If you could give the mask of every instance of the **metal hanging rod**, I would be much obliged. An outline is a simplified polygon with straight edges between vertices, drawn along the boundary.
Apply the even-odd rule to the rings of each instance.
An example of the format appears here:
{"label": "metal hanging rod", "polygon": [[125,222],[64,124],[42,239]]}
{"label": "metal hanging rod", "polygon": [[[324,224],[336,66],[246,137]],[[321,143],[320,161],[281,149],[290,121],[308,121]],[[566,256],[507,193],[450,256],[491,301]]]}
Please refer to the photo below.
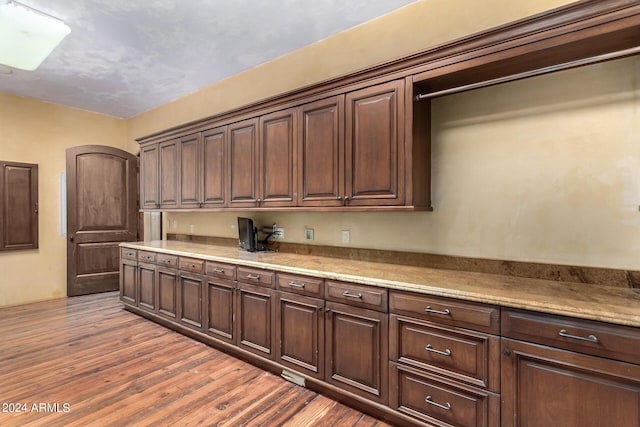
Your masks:
{"label": "metal hanging rod", "polygon": [[640,46],[632,48],[581,59],[560,64],[497,78],[442,90],[423,94],[419,94],[415,96],[415,100],[419,101],[479,88],[517,80],[546,74],[554,72],[614,59],[618,59],[640,53]]}

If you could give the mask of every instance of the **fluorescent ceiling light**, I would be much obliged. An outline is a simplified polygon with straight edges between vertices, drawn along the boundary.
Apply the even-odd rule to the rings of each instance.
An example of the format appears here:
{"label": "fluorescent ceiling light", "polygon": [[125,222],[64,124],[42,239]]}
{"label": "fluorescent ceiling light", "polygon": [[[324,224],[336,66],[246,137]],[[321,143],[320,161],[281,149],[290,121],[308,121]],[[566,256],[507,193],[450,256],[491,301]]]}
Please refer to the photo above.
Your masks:
{"label": "fluorescent ceiling light", "polygon": [[60,20],[15,2],[10,2],[6,4],[0,4],[0,64],[24,70],[33,71],[42,63],[71,30],[65,23]]}

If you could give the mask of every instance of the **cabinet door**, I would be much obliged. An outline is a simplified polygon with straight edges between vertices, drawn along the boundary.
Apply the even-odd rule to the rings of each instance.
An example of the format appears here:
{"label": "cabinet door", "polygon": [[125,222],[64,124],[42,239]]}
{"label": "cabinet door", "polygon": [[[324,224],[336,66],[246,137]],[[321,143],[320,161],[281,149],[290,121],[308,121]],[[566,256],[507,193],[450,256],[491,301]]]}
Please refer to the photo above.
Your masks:
{"label": "cabinet door", "polygon": [[181,208],[199,208],[201,201],[201,164],[200,160],[201,140],[199,133],[179,139],[179,180],[179,194],[180,200],[179,204]]}
{"label": "cabinet door", "polygon": [[120,268],[120,298],[123,303],[131,305],[137,305],[138,301],[137,280],[137,263],[138,262],[122,258]]}
{"label": "cabinet door", "polygon": [[297,171],[298,177],[298,206],[342,206],[344,194],[344,96],[341,95],[301,106],[299,110],[298,163]]}
{"label": "cabinet door", "polygon": [[38,165],[24,163],[0,161],[1,170],[0,175],[0,250],[10,250],[33,249],[38,248]]}
{"label": "cabinet door", "polygon": [[234,282],[221,279],[216,279],[209,277],[207,281],[206,310],[206,332],[210,335],[223,341],[230,343],[234,343]]}
{"label": "cabinet door", "polygon": [[259,192],[260,206],[295,206],[294,194],[296,186],[297,176],[294,170],[294,161],[296,150],[294,139],[296,124],[294,109],[289,109],[262,116],[260,120],[261,135],[259,142]]}
{"label": "cabinet door", "polygon": [[148,311],[154,312],[156,307],[156,266],[152,264],[139,263],[138,268],[138,273],[139,303],[139,307]]}
{"label": "cabinet door", "polygon": [[229,158],[229,207],[256,207],[258,202],[257,191],[257,178],[258,162],[257,158],[258,138],[257,130],[258,122],[257,118],[229,125],[229,137],[230,141]]}
{"label": "cabinet door", "polygon": [[517,426],[537,427],[558,426],[569,427],[612,426],[638,427],[640,423],[640,366],[581,354],[559,349],[502,338],[502,427]]}
{"label": "cabinet door", "polygon": [[202,140],[202,161],[203,165],[202,182],[202,199],[203,207],[220,207],[225,206],[226,197],[225,193],[226,173],[227,169],[226,165],[227,141],[227,128],[226,126],[203,133]]}
{"label": "cabinet door", "polygon": [[178,283],[176,270],[159,267],[157,269],[157,279],[156,277],[158,293],[158,313],[172,320],[177,320],[177,283]]}
{"label": "cabinet door", "polygon": [[159,149],[157,144],[154,144],[141,147],[140,152],[140,190],[141,208],[146,209],[155,209],[159,207],[159,177],[158,173],[159,163]]}
{"label": "cabinet door", "polygon": [[236,319],[236,332],[239,347],[266,358],[274,359],[274,341],[273,336],[275,316],[274,315],[274,290],[267,288],[243,284],[239,283],[237,292]]}
{"label": "cabinet door", "polygon": [[326,333],[326,381],[341,388],[380,403],[386,404],[388,399],[388,321],[387,314],[374,311],[331,302],[327,302]]}
{"label": "cabinet door", "polygon": [[159,154],[159,204],[161,208],[174,208],[178,207],[178,167],[179,163],[178,154],[178,140],[163,142],[158,146]]}
{"label": "cabinet door", "polygon": [[192,328],[198,329],[202,329],[202,300],[204,281],[203,276],[180,272],[178,280],[179,286],[179,294],[178,315],[181,323]]}
{"label": "cabinet door", "polygon": [[404,203],[404,126],[400,124],[404,115],[404,81],[396,81],[349,93],[346,98],[346,133],[345,172],[347,205],[400,205]]}
{"label": "cabinet door", "polygon": [[279,363],[319,379],[324,379],[324,301],[320,299],[279,292],[276,314],[276,359]]}

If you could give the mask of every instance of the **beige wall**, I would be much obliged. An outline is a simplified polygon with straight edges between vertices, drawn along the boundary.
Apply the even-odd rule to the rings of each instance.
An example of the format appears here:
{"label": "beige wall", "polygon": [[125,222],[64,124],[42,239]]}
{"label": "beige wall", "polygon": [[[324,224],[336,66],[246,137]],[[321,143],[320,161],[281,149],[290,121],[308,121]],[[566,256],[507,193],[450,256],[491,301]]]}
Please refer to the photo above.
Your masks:
{"label": "beige wall", "polygon": [[[253,215],[260,224],[277,223],[285,228],[285,241],[304,242],[304,226],[315,228],[315,244],[341,245],[340,230],[351,230],[351,246],[409,250],[459,255],[640,269],[636,254],[640,248],[640,168],[640,81],[640,60],[633,58],[437,99],[433,106],[433,196],[435,211],[430,213],[264,213]],[[59,233],[59,175],[64,169],[65,148],[85,144],[113,145],[137,153],[135,138],[250,103],[279,93],[406,55],[462,36],[565,4],[570,0],[511,1],[430,0],[418,2],[383,17],[327,39],[125,121],[0,93],[0,159],[40,163],[40,250],[0,254],[0,306],[65,296],[65,240]],[[236,237],[236,213],[169,214],[169,231],[189,233],[191,223],[196,234]]]}
{"label": "beige wall", "polygon": [[70,147],[89,144],[106,145],[122,148],[126,145],[126,121],[111,117],[26,98],[0,93],[0,159],[39,164],[39,250],[0,252],[0,306],[11,305],[66,296],[66,238],[60,235],[60,173],[65,171],[65,150]]}

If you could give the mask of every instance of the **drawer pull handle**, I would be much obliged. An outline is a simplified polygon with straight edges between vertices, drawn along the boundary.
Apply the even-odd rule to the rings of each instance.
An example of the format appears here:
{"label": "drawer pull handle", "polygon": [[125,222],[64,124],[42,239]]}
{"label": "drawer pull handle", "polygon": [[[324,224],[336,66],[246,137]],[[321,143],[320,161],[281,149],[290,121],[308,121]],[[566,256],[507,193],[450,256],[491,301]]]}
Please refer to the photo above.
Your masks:
{"label": "drawer pull handle", "polygon": [[191,263],[185,263],[185,266],[189,268],[195,268],[195,264]]}
{"label": "drawer pull handle", "polygon": [[247,274],[246,277],[247,279],[256,280],[260,280],[260,275]]}
{"label": "drawer pull handle", "polygon": [[213,270],[214,273],[224,273],[224,269],[219,268],[215,267]]}
{"label": "drawer pull handle", "polygon": [[449,348],[444,351],[437,350],[433,348],[431,344],[427,344],[429,345],[425,346],[425,350],[429,351],[430,352],[445,356],[451,356],[451,352]]}
{"label": "drawer pull handle", "polygon": [[290,283],[289,281],[289,286],[296,288],[305,288],[305,284],[303,283],[297,283],[293,281],[291,281]]}
{"label": "drawer pull handle", "polygon": [[362,299],[362,294],[360,293],[356,294],[352,294],[348,291],[344,291],[342,295],[349,298],[360,299]]}
{"label": "drawer pull handle", "polygon": [[562,337],[567,338],[583,341],[594,343],[599,343],[599,339],[594,335],[590,335],[587,337],[583,337],[569,334],[565,329],[563,329],[559,331],[558,335]]}
{"label": "drawer pull handle", "polygon": [[443,405],[438,403],[434,401],[433,400],[432,396],[428,396],[425,398],[425,402],[444,410],[449,411],[451,410],[451,404],[448,402],[447,402]]}
{"label": "drawer pull handle", "polygon": [[170,260],[165,260],[165,263],[170,265],[171,263],[172,265],[172,261]]}
{"label": "drawer pull handle", "polygon": [[427,306],[424,310],[425,312],[435,314],[446,315],[450,315],[450,311],[449,309],[441,310],[436,310],[431,308],[431,306]]}

